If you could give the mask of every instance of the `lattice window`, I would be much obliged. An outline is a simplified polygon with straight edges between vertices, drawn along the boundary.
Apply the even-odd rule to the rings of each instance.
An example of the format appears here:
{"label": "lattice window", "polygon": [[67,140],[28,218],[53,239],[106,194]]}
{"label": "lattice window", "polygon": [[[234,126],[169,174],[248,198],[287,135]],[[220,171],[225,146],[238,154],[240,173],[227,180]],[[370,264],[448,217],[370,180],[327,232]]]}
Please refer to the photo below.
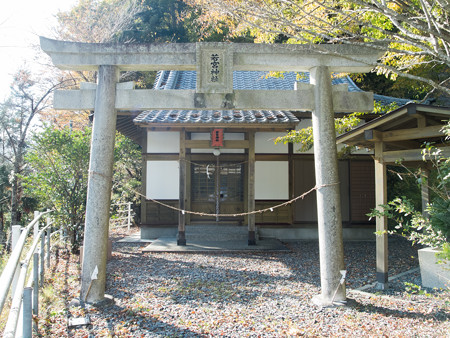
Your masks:
{"label": "lattice window", "polygon": [[191,196],[192,200],[197,201],[215,201],[215,165],[209,164],[192,164],[191,189],[192,193]]}
{"label": "lattice window", "polygon": [[[214,202],[216,199],[216,165],[211,163],[209,165],[206,163],[204,164],[192,164],[191,177],[191,185],[192,193],[191,197],[193,201],[203,201]],[[226,163],[220,163],[220,201],[243,201],[244,179],[244,167],[242,164]]]}
{"label": "lattice window", "polygon": [[221,167],[220,176],[220,187],[221,201],[243,201],[243,193],[244,183],[243,185],[244,177],[243,172],[244,172],[242,164],[229,164]]}

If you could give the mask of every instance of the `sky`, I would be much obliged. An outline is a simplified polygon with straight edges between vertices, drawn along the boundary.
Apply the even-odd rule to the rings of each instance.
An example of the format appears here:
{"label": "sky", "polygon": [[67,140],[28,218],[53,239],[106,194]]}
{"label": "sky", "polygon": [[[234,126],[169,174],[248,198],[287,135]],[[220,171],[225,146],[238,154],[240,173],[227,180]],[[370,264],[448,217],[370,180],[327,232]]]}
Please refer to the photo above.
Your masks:
{"label": "sky", "polygon": [[12,81],[12,76],[20,67],[25,66],[32,70],[37,65],[33,60],[36,53],[31,46],[39,44],[39,36],[54,37],[51,33],[52,27],[56,27],[56,22],[55,15],[60,11],[64,11],[68,10],[78,2],[78,0],[2,0],[0,3],[0,100],[4,100],[8,95],[9,91],[9,87]]}

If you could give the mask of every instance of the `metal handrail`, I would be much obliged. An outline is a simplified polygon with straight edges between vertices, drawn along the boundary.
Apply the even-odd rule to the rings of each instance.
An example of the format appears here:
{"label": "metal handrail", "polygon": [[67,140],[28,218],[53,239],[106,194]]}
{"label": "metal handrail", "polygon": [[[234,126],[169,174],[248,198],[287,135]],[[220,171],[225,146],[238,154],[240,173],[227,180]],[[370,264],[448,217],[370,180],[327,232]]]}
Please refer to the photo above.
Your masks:
{"label": "metal handrail", "polygon": [[16,245],[13,250],[5,268],[4,269],[0,277],[0,315],[3,310],[4,305],[16,270],[16,268],[19,262],[22,251],[26,241],[27,236],[31,229],[40,219],[44,215],[52,211],[46,211],[37,215],[33,220],[25,229],[21,234]]}
{"label": "metal handrail", "polygon": [[133,212],[131,207],[132,203],[131,202],[128,202],[124,203],[118,203],[110,205],[112,206],[121,206],[126,205],[128,206],[127,210],[118,209],[117,212],[119,214],[127,213],[127,216],[120,217],[114,218],[110,218],[110,226],[111,224],[111,223],[120,221],[127,220],[127,224],[121,225],[116,225],[115,227],[121,227],[127,226],[129,231],[130,229],[131,224],[132,212]]}
{"label": "metal handrail", "polygon": [[[7,322],[4,330],[3,337],[6,338],[14,338],[20,311],[22,300],[22,295],[25,284],[26,277],[29,264],[34,253],[38,245],[41,240],[41,235],[52,225],[49,224],[42,229],[41,229],[34,240],[30,249],[28,252],[26,257],[22,263],[20,273],[15,292],[12,298],[12,302]],[[38,283],[35,279],[32,283]]]}

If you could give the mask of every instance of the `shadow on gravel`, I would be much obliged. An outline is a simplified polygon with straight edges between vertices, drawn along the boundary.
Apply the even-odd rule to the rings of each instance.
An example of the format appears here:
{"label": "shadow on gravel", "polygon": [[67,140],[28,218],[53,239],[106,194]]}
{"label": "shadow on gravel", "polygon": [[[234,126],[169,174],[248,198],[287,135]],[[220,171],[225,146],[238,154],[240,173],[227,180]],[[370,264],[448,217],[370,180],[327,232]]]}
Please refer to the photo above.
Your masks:
{"label": "shadow on gravel", "polygon": [[[178,327],[177,325],[171,324],[160,320],[155,316],[148,315],[148,309],[144,307],[137,309],[132,309],[115,305],[104,307],[95,313],[98,319],[103,319],[106,323],[109,336],[114,337],[132,337],[129,328],[139,328],[140,331],[155,334],[161,334],[162,337],[178,337],[195,336],[197,337],[202,336],[197,332],[195,332],[188,329]],[[126,326],[117,325],[118,322],[126,323]],[[102,334],[106,334],[106,332],[102,332]]]}
{"label": "shadow on gravel", "polygon": [[[210,253],[198,255],[203,258],[215,260],[230,260],[226,264],[219,266],[214,266],[201,259],[197,262],[183,260],[184,255],[171,255],[171,259],[165,259],[166,254],[128,254],[124,257],[118,257],[109,264],[109,271],[107,289],[116,299],[126,299],[140,293],[147,294],[151,292],[155,297],[169,298],[177,304],[183,304],[196,302],[205,303],[235,303],[248,304],[262,297],[275,299],[279,297],[277,289],[281,286],[293,292],[289,297],[300,301],[305,300],[300,291],[313,289],[317,292],[320,282],[317,267],[318,263],[315,257],[308,259],[302,259],[302,254],[288,253],[271,254],[267,253],[236,254],[228,253],[218,254]],[[271,271],[258,271],[259,261],[271,261],[275,268]],[[233,266],[234,261],[244,259],[248,265]],[[130,292],[128,285],[133,285],[134,292]],[[187,254],[192,258],[192,254]]]}
{"label": "shadow on gravel", "polygon": [[[279,288],[290,289],[282,295],[301,302],[312,293],[320,293],[320,271],[318,241],[299,241],[286,244],[290,251],[286,252],[244,252],[234,253],[230,252],[216,253],[140,253],[137,245],[127,247],[122,245],[108,266],[107,290],[117,299],[131,298],[140,293],[152,293],[155,297],[169,298],[177,304],[198,303],[234,303],[247,304],[257,301],[262,297],[276,300],[280,295]],[[375,241],[370,242],[344,242],[344,251],[347,273],[346,287],[355,288],[375,281],[376,264],[375,259]],[[417,264],[416,250],[407,242],[394,238],[389,240],[392,248],[390,252],[391,264],[390,275],[408,270]],[[262,262],[269,263],[264,265],[266,269],[258,269]]]}
{"label": "shadow on gravel", "polygon": [[380,314],[384,316],[389,316],[397,318],[406,318],[415,319],[419,318],[425,320],[444,322],[448,321],[449,319],[448,313],[443,309],[426,314],[419,312],[414,312],[411,307],[411,311],[394,310],[384,307],[377,306],[370,304],[363,304],[353,299],[347,299],[347,306],[354,309],[359,312],[364,312],[370,314],[376,313]]}

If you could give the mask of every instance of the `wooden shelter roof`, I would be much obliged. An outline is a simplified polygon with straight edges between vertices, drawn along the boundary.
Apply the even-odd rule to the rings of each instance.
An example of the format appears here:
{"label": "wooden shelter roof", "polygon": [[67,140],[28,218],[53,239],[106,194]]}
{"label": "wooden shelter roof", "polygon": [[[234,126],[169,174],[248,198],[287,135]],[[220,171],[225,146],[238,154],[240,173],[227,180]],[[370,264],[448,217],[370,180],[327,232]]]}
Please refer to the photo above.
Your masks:
{"label": "wooden shelter roof", "polygon": [[374,149],[376,143],[383,143],[384,150],[383,155],[383,160],[387,163],[392,163],[400,159],[405,162],[422,161],[422,147],[425,142],[432,142],[444,151],[444,156],[450,155],[450,147],[445,146],[446,141],[442,128],[450,118],[450,107],[441,107],[425,105],[413,103],[410,103],[358,127],[337,137],[337,143],[367,148]]}

